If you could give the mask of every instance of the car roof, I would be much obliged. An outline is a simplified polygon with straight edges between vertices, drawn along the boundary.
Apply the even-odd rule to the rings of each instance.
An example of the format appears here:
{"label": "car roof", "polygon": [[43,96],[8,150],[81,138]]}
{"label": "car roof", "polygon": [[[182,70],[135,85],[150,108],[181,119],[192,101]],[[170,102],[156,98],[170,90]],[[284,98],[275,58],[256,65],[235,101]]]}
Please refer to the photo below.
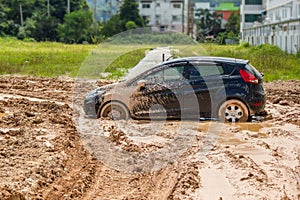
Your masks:
{"label": "car roof", "polygon": [[207,62],[225,62],[229,63],[246,64],[250,62],[247,60],[232,58],[224,57],[220,57],[202,56],[198,56],[196,57],[184,57],[178,58],[163,62],[159,64],[148,67],[141,70],[134,69],[129,71],[129,73],[125,78],[126,80],[131,81],[135,79],[139,76],[154,69],[155,69],[159,68],[163,66],[170,65],[183,62],[200,62],[198,61]]}
{"label": "car roof", "polygon": [[221,57],[203,56],[198,56],[196,57],[186,57],[178,58],[168,61],[163,62],[162,64],[169,64],[181,62],[194,62],[198,61],[209,62],[228,62],[232,63],[245,64],[249,63],[249,60],[240,59],[234,58],[225,57]]}

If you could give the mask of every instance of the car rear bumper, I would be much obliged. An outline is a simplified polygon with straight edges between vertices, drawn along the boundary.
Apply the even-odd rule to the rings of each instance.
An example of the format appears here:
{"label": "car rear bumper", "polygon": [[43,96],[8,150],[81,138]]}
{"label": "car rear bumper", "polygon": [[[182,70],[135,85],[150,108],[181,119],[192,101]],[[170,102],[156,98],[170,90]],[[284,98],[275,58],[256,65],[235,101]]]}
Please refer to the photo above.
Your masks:
{"label": "car rear bumper", "polygon": [[249,103],[249,107],[250,115],[255,115],[263,111],[264,111],[265,106],[266,102],[266,94],[262,94],[264,95],[256,95],[256,97],[252,99],[251,100]]}

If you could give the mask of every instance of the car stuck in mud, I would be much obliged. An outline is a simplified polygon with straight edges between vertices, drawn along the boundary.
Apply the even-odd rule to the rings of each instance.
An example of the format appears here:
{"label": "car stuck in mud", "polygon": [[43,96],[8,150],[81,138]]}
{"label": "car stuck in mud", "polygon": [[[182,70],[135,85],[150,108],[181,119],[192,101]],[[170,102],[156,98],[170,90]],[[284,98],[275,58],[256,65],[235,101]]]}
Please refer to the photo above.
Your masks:
{"label": "car stuck in mud", "polygon": [[215,119],[228,122],[244,122],[249,120],[251,116],[257,115],[264,110],[266,99],[266,94],[262,82],[262,74],[255,69],[248,61],[239,59],[218,57],[190,57],[174,59],[152,67],[141,73],[113,84],[101,87],[88,93],[84,101],[84,110],[87,116],[95,118],[103,117],[107,117],[115,119],[126,119],[131,117],[135,119],[159,119],[164,118],[187,119]]}

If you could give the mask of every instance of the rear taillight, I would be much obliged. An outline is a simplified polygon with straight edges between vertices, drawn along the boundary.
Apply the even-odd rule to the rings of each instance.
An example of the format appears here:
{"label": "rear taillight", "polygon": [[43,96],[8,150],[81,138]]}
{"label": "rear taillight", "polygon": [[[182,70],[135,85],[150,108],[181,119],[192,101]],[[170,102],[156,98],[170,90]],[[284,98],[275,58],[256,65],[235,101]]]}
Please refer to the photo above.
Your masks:
{"label": "rear taillight", "polygon": [[254,84],[258,84],[258,79],[251,73],[245,70],[241,69],[239,70],[241,71],[239,71],[241,75],[245,82],[251,83]]}

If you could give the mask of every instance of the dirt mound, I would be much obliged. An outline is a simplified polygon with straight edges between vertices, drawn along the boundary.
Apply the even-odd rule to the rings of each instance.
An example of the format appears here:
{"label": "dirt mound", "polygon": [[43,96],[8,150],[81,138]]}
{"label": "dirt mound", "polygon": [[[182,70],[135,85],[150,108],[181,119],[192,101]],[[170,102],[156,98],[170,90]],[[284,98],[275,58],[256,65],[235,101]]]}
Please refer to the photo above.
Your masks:
{"label": "dirt mound", "polygon": [[268,94],[268,99],[271,103],[276,104],[285,105],[289,105],[291,106],[295,104],[300,104],[300,97],[299,99],[300,93],[300,81],[298,80],[291,80],[289,81],[276,81],[272,82],[264,83],[265,88]]}

